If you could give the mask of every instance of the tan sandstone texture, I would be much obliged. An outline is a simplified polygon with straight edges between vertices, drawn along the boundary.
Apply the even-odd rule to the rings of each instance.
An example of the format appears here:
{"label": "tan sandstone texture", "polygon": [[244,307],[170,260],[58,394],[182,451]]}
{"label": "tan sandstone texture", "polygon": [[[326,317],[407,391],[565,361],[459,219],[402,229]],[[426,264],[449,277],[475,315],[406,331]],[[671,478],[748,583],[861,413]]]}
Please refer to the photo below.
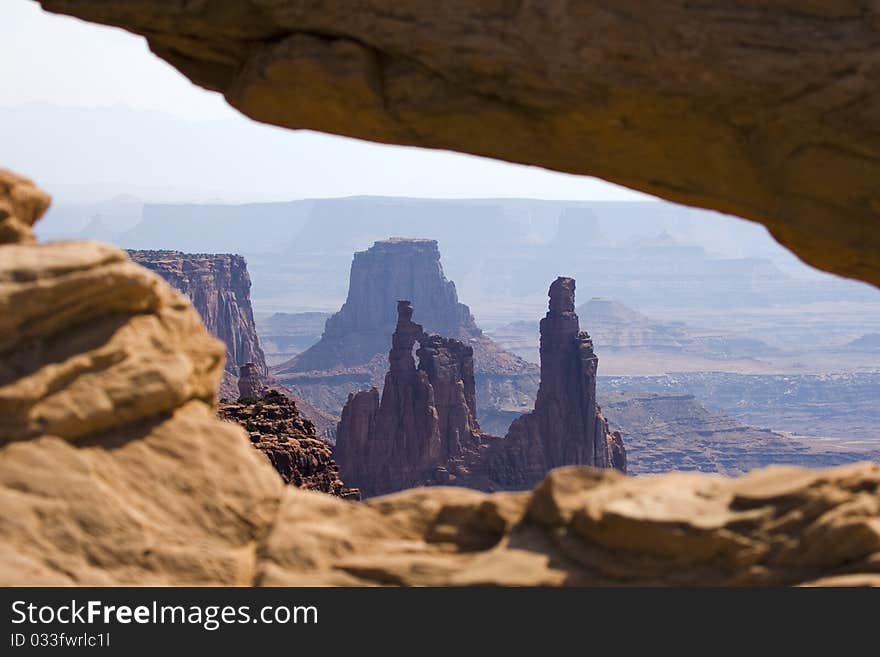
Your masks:
{"label": "tan sandstone texture", "polygon": [[[209,335],[189,301],[154,274],[130,262],[121,250],[92,242],[33,243],[25,230],[20,244],[0,244],[0,585],[251,585],[693,584],[697,585],[880,584],[880,465],[860,464],[823,471],[773,467],[736,480],[696,473],[637,478],[584,468],[555,469],[533,492],[489,494],[454,488],[415,489],[359,503],[285,486],[266,458],[251,446],[242,428],[216,418],[213,396],[223,368],[224,344]],[[0,179],[13,181],[0,195],[11,225],[30,225],[48,199],[5,171]],[[22,183],[33,202],[13,199]]]}
{"label": "tan sandstone texture", "polygon": [[293,128],[309,128],[379,141],[451,149],[599,177],[675,201],[711,208],[763,222],[775,237],[812,265],[880,285],[880,94],[880,5],[862,0],[580,0],[576,2],[477,0],[365,0],[355,3],[320,0],[227,0],[223,2],[181,2],[174,0],[39,0],[45,9],[124,28],[147,37],[151,49],[199,85],[223,93],[229,103],[254,119]]}

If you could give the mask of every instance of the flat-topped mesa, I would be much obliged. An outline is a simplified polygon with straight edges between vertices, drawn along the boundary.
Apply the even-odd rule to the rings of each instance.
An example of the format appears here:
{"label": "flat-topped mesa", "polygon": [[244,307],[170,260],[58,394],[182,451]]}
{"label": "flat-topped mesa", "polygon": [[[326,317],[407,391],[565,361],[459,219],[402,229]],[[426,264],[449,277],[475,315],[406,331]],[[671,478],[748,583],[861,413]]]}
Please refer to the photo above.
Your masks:
{"label": "flat-topped mesa", "polygon": [[255,363],[250,362],[240,366],[239,371],[238,387],[240,399],[252,399],[256,400],[261,398],[267,389],[262,380],[258,369]]}
{"label": "flat-topped mesa", "polygon": [[[506,439],[540,446],[541,463],[531,464],[531,473],[522,484],[527,485],[547,470],[564,465],[579,464],[625,471],[625,453],[620,435],[609,431],[606,421],[596,403],[596,381],[598,362],[589,336],[580,330],[578,317],[574,310],[575,282],[572,278],[558,277],[549,289],[549,310],[540,323],[541,380],[534,410],[520,417],[512,423]],[[531,449],[533,455],[539,452]]]}
{"label": "flat-topped mesa", "polygon": [[464,339],[480,337],[482,333],[466,305],[459,303],[455,284],[446,278],[441,263],[437,240],[392,238],[376,242],[368,250],[355,252],[352,263],[347,299],[339,311],[328,319],[321,340],[296,358],[292,370],[297,372],[322,371],[363,365],[387,348],[388,337],[395,329],[394,299],[408,299],[419,307],[421,321],[427,330]]}
{"label": "flat-topped mesa", "polygon": [[229,254],[193,254],[167,250],[128,250],[129,257],[137,263],[153,271],[190,299],[209,331],[226,344],[226,372],[233,376],[238,375],[240,366],[253,362],[261,378],[268,375],[268,369],[256,330],[250,296],[251,282],[245,259],[241,255]]}
{"label": "flat-topped mesa", "polygon": [[[413,307],[409,300],[401,300],[397,302],[398,319],[389,354],[389,368],[381,397],[375,388],[350,395],[338,426],[335,456],[344,479],[368,496],[391,492],[417,485],[452,483],[466,453],[474,452],[481,441],[476,415],[476,399],[473,368],[473,349],[457,340],[426,334],[421,325],[412,321]],[[417,366],[413,355],[415,344],[419,344]]]}

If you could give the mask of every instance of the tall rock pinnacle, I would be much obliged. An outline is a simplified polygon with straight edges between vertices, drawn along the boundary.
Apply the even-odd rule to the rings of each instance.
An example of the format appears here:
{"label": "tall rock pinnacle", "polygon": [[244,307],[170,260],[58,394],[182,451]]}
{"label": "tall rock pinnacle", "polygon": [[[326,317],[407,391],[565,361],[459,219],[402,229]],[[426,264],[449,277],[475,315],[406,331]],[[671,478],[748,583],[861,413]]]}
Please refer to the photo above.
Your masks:
{"label": "tall rock pinnacle", "polygon": [[541,380],[534,410],[512,422],[507,439],[522,440],[540,445],[543,461],[540,469],[544,471],[564,465],[581,464],[604,468],[614,468],[625,471],[625,454],[620,436],[610,433],[605,419],[596,403],[596,382],[598,359],[593,350],[593,344],[586,332],[580,331],[578,317],[574,310],[575,282],[573,278],[559,277],[551,285],[549,291],[549,310],[540,323]]}
{"label": "tall rock pinnacle", "polygon": [[408,299],[419,308],[421,321],[429,331],[461,339],[474,338],[482,335],[466,305],[459,303],[455,284],[444,276],[437,240],[392,238],[384,241],[378,241],[369,249],[355,253],[351,268],[348,296],[341,309],[328,320],[321,340],[295,359],[293,370],[299,372],[328,370],[363,365],[387,348],[388,337],[394,330],[396,320],[393,302],[398,299]]}
{"label": "tall rock pinnacle", "polygon": [[459,301],[455,284],[444,275],[438,241],[429,239],[392,238],[376,242],[368,249],[355,253],[351,266],[348,296],[341,309],[327,320],[322,337],[316,344],[287,362],[273,367],[273,372],[282,383],[302,398],[334,415],[338,415],[351,391],[374,386],[381,391],[387,363],[385,356],[389,339],[398,324],[395,302],[404,298],[411,302],[425,331],[457,340],[472,348],[475,386],[480,398],[485,420],[509,423],[505,409],[531,406],[537,389],[538,368],[500,347],[481,331],[467,306]]}

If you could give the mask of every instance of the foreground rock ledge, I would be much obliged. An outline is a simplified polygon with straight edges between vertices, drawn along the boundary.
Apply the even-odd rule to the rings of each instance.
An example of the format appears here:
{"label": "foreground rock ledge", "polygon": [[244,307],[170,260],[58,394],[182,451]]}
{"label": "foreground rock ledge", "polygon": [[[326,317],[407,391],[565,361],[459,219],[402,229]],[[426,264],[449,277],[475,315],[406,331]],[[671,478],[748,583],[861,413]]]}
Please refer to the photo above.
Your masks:
{"label": "foreground rock ledge", "polygon": [[222,92],[230,104],[254,119],[292,128],[306,128],[386,142],[450,149],[599,177],[678,202],[711,208],[762,222],[778,240],[814,266],[880,285],[880,194],[880,107],[876,87],[880,69],[880,11],[874,4],[849,0],[781,1],[589,0],[565,3],[450,0],[446,2],[370,0],[356,4],[305,0],[229,0],[219,3],[142,0],[39,0],[44,8],[146,35],[152,50],[200,86]]}

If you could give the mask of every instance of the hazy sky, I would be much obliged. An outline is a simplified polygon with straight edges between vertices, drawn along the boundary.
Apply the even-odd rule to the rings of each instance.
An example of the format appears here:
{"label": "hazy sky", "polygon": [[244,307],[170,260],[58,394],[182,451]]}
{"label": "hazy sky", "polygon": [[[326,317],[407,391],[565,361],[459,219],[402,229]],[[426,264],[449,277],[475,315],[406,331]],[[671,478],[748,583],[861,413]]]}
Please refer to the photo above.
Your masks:
{"label": "hazy sky", "polygon": [[[150,53],[144,39],[127,32],[45,12],[32,0],[0,0],[0,107],[8,124],[0,146],[0,164],[31,176],[61,199],[93,199],[125,191],[152,200],[270,200],[367,194],[436,197],[484,197],[511,196],[557,199],[637,199],[649,197],[599,180],[447,152],[383,145],[305,131],[289,131],[256,124],[229,107],[220,95],[197,88],[172,67]],[[68,114],[28,110],[33,102],[68,107],[109,107],[114,110],[108,121],[114,124],[102,133],[102,125],[83,126],[82,112],[68,126]],[[161,148],[164,126],[170,126],[164,135],[172,134],[183,162],[170,150]],[[157,121],[156,112],[175,119],[175,123]],[[91,148],[83,147],[87,131]]]}

